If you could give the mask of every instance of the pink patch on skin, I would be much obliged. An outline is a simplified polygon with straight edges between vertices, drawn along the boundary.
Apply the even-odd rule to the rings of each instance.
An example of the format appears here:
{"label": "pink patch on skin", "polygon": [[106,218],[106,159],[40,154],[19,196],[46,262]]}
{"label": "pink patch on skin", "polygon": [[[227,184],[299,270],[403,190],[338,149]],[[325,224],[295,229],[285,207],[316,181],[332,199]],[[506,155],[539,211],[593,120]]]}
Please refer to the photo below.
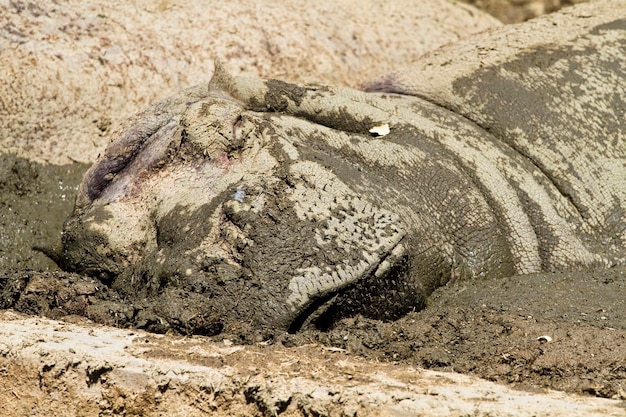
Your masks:
{"label": "pink patch on skin", "polygon": [[227,153],[223,151],[218,157],[216,161],[216,165],[221,168],[226,170],[230,168],[232,165],[232,163],[228,157]]}

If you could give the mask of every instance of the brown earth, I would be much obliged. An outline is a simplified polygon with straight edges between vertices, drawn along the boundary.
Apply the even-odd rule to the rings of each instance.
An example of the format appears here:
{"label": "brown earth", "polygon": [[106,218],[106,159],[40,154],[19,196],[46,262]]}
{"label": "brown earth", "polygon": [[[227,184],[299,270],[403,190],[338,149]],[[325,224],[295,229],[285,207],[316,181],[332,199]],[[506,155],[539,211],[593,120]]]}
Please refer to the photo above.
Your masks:
{"label": "brown earth", "polygon": [[462,283],[435,291],[426,309],[409,315],[392,323],[382,323],[361,318],[345,320],[329,332],[309,332],[292,337],[299,342],[315,342],[342,348],[372,359],[401,362],[429,369],[466,373],[524,389],[548,388],[626,401],[626,267],[611,270],[520,276],[493,281]]}
{"label": "brown earth", "polygon": [[399,363],[382,363],[361,358],[343,350],[316,344],[309,344],[288,348],[275,344],[260,343],[253,346],[238,346],[227,340],[215,343],[202,337],[190,338],[149,334],[139,331],[127,331],[85,323],[74,324],[23,316],[6,310],[0,314],[0,416],[7,416],[252,416],[450,416],[454,417],[493,416],[623,416],[625,411],[621,404],[614,400],[574,396],[546,390],[522,391],[460,374],[425,370]]}

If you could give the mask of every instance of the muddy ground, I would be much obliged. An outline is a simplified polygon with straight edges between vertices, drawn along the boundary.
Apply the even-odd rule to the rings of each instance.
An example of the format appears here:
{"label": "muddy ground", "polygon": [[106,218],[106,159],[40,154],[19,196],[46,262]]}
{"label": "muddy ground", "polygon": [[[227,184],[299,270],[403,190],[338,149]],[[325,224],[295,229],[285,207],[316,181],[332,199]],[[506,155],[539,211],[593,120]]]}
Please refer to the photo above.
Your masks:
{"label": "muddy ground", "polygon": [[[423,311],[411,313],[398,321],[386,323],[358,317],[344,320],[328,331],[306,330],[296,334],[260,335],[247,332],[215,336],[215,340],[249,343],[264,338],[266,343],[287,347],[320,344],[371,359],[443,371],[454,371],[478,376],[525,390],[548,388],[584,395],[626,400],[626,268],[574,272],[563,274],[540,274],[489,281],[463,282],[436,291]],[[118,302],[116,295],[92,280],[77,276],[72,279],[86,283],[81,291],[71,293],[64,287],[52,288],[67,276],[46,253],[52,254],[60,241],[62,222],[71,211],[76,188],[87,165],[45,166],[8,155],[0,155],[0,272],[0,304],[31,314],[40,314],[59,319],[76,317],[97,299]],[[29,284],[30,293],[16,305],[16,286]],[[91,318],[113,324],[109,319],[92,311]],[[38,300],[38,294],[54,294],[53,299]]]}

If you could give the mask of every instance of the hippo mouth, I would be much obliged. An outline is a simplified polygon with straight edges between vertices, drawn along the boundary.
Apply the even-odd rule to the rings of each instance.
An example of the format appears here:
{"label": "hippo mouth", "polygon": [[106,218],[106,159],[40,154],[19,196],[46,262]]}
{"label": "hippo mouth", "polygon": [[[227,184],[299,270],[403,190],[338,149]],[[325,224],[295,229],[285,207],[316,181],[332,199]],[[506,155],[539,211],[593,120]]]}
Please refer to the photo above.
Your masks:
{"label": "hippo mouth", "polygon": [[373,291],[383,283],[395,283],[403,281],[398,275],[404,270],[406,256],[404,233],[396,235],[392,246],[379,256],[369,254],[359,261],[357,265],[352,267],[348,264],[327,269],[323,272],[318,268],[312,268],[304,274],[293,278],[290,284],[292,293],[287,303],[293,306],[296,293],[302,298],[302,287],[306,288],[308,295],[305,300],[300,301],[295,317],[291,322],[288,329],[288,333],[294,333],[302,329],[310,328],[327,329],[337,320],[346,316],[362,313],[367,313],[367,306],[363,305],[361,295]]}

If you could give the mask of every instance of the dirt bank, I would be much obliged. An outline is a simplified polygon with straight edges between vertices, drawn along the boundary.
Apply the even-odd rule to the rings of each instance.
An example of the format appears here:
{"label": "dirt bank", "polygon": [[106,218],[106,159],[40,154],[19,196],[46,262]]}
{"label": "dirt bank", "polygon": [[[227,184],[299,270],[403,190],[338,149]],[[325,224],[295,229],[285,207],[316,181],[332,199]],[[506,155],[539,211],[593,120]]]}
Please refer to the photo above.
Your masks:
{"label": "dirt bank", "polygon": [[274,345],[236,346],[228,342],[216,343],[201,337],[188,338],[156,335],[85,324],[78,325],[22,316],[11,312],[0,313],[0,404],[0,416],[75,416],[79,415],[124,416],[396,416],[422,415],[435,416],[619,416],[625,414],[621,404],[613,400],[574,396],[552,391],[525,392],[460,374],[422,370],[396,363],[381,363],[357,357],[344,351],[313,344],[290,348]]}

